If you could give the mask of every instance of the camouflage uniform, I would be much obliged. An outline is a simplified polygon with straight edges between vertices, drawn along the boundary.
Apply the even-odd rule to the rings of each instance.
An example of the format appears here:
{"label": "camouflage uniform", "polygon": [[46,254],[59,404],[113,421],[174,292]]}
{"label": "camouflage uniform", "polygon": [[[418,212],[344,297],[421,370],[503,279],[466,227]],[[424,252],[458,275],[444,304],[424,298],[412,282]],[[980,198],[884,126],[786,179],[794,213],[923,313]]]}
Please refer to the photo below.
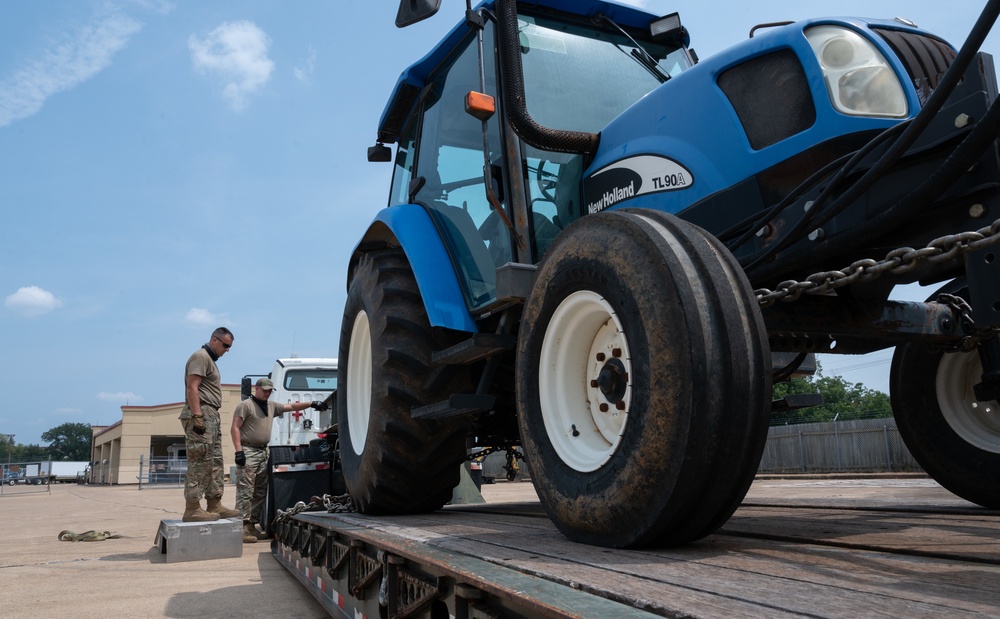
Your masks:
{"label": "camouflage uniform", "polygon": [[243,521],[259,524],[262,516],[267,517],[261,513],[267,490],[268,476],[267,466],[268,460],[268,451],[267,446],[270,441],[273,419],[283,414],[283,405],[270,401],[262,401],[255,396],[239,402],[234,411],[234,420],[243,419],[239,431],[239,442],[246,458],[245,465],[237,469],[237,490],[236,509],[240,511]]}
{"label": "camouflage uniform", "polygon": [[236,509],[240,511],[243,520],[256,524],[260,523],[261,514],[266,493],[268,480],[267,475],[268,452],[266,448],[243,446],[247,464],[238,468],[237,482]]}
{"label": "camouflage uniform", "polygon": [[193,419],[189,417],[181,420],[184,429],[188,466],[185,479],[184,496],[186,500],[200,501],[202,497],[209,499],[222,497],[224,488],[223,460],[220,415],[218,409],[202,404],[201,408],[206,429],[205,434],[198,434],[193,431]]}
{"label": "camouflage uniform", "polygon": [[221,377],[214,359],[209,353],[206,345],[191,355],[185,367],[185,395],[188,375],[197,375],[202,377],[199,387],[200,406],[206,430],[204,434],[194,433],[192,412],[186,401],[179,417],[184,430],[188,465],[185,481],[184,498],[189,501],[200,501],[203,497],[210,500],[222,498],[224,488],[224,479],[222,445],[219,409],[222,397]]}

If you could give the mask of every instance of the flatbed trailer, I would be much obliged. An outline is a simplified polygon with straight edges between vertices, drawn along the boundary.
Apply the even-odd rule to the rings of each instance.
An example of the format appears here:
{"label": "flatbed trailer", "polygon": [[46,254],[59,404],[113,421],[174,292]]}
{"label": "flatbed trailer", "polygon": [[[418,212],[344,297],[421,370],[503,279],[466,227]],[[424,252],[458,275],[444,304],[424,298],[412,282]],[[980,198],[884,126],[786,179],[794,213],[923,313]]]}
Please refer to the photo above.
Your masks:
{"label": "flatbed trailer", "polygon": [[[773,494],[759,481],[731,520],[720,531],[686,547],[656,550],[618,550],[571,543],[557,531],[536,500],[449,507],[428,515],[379,517],[348,513],[304,512],[278,526],[273,553],[335,617],[899,617],[1000,617],[1000,513],[934,493],[938,485],[926,480],[801,482],[792,493],[786,484]],[[906,492],[931,490],[929,500]]]}

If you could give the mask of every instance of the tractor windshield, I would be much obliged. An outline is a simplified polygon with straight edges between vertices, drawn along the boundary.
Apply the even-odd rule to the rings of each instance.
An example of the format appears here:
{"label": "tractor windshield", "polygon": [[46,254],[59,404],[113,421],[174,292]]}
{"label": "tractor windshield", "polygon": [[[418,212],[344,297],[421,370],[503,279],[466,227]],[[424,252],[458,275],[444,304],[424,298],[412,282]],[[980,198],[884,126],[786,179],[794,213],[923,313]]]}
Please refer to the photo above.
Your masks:
{"label": "tractor windshield", "polygon": [[[603,29],[588,23],[571,22],[521,14],[518,19],[527,107],[532,118],[544,127],[597,133],[632,104],[660,84],[665,76],[673,76],[691,67],[686,49],[642,41],[642,50],[637,50],[635,43],[622,33]],[[635,57],[648,54],[657,62],[658,71],[653,72]]]}

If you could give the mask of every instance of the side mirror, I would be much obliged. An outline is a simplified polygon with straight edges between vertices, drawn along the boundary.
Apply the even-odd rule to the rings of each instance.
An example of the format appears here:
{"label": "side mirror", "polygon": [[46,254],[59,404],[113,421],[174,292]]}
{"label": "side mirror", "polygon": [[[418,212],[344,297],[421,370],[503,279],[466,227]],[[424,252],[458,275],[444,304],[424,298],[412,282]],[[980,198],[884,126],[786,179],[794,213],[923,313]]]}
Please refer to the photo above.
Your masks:
{"label": "side mirror", "polygon": [[433,16],[440,9],[441,0],[401,0],[395,21],[395,25],[399,28],[403,28]]}
{"label": "side mirror", "polygon": [[383,144],[378,142],[376,145],[368,148],[368,162],[387,162],[391,161],[391,149]]}
{"label": "side mirror", "polygon": [[241,400],[246,400],[251,396],[252,390],[252,379],[248,376],[244,376],[241,381]]}

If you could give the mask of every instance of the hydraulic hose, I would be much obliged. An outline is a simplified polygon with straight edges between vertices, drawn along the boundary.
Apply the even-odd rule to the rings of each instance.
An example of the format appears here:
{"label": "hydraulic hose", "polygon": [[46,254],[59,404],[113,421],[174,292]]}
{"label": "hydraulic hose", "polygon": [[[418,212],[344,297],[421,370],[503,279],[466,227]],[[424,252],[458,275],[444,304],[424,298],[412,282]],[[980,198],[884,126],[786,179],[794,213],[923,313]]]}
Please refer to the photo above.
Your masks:
{"label": "hydraulic hose", "polygon": [[[991,146],[1000,134],[1000,97],[992,103],[983,118],[942,163],[927,179],[896,203],[869,220],[863,228],[852,233],[850,240],[851,247],[856,247],[874,240],[892,229],[904,220],[910,220],[913,216],[921,213],[973,166],[987,148]],[[835,251],[842,252],[845,248],[843,244],[835,244],[832,240],[821,242],[815,252],[810,252],[810,258],[815,258],[820,253],[824,258]]]}
{"label": "hydraulic hose", "polygon": [[[956,86],[960,82],[1000,14],[1000,0],[990,0],[949,68],[921,111],[916,115],[899,137],[876,164],[832,203],[829,210],[835,214],[853,202],[874,185],[890,168],[894,166],[916,140],[926,129],[947,100]],[[816,225],[822,225],[833,216],[822,213],[817,219]]]}
{"label": "hydraulic hose", "polygon": [[[921,111],[910,121],[901,135],[875,164],[828,207],[823,209],[822,202],[832,193],[828,187],[814,206],[814,216],[805,218],[777,244],[746,267],[755,281],[777,276],[788,269],[777,260],[761,265],[764,259],[782,251],[801,239],[804,232],[823,225],[858,199],[893,167],[929,125],[965,74],[1000,14],[1000,0],[990,0],[949,68]],[[929,203],[927,196],[914,191],[905,198],[871,220],[862,231],[855,231],[848,242],[840,238],[819,241],[810,249],[810,258],[819,260],[869,242],[897,223],[897,219],[913,215],[900,207],[905,205],[908,209],[918,202]],[[940,188],[938,196],[958,177],[954,173],[959,158],[965,158],[978,149],[977,157],[988,144],[977,147],[977,143],[985,139],[991,132],[988,126],[977,127],[961,145],[949,158],[945,164],[922,184]]]}
{"label": "hydraulic hose", "polygon": [[912,214],[910,210],[932,202],[951,186],[962,175],[968,171],[1000,134],[1000,97],[991,104],[985,116],[948,157],[941,166],[922,183],[894,205],[879,215],[876,220],[893,218],[898,213]]}

